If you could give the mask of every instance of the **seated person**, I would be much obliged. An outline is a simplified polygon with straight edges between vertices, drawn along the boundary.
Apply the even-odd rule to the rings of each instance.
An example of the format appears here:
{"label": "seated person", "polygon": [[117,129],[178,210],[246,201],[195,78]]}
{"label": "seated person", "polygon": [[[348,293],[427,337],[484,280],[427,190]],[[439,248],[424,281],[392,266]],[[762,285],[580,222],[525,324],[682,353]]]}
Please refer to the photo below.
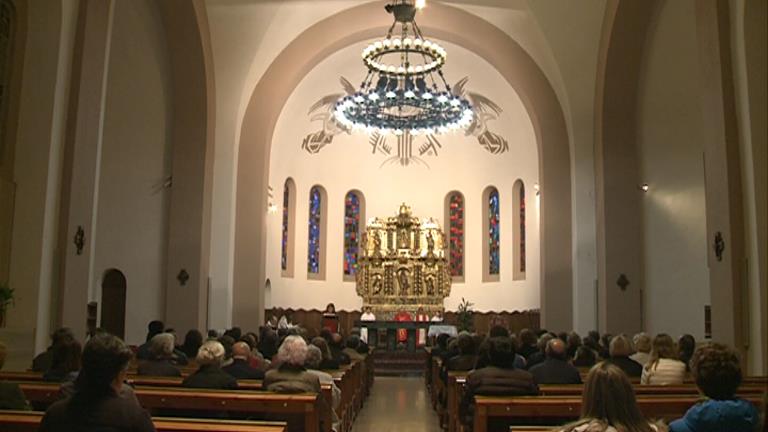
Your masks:
{"label": "seated person", "polygon": [[303,338],[299,336],[287,336],[280,347],[276,356],[277,361],[280,365],[278,369],[270,369],[266,374],[263,383],[263,387],[268,390],[283,393],[300,393],[305,392],[316,393],[320,393],[321,390],[319,378],[315,375],[306,371],[305,366],[307,354],[307,345]]}
{"label": "seated person", "polygon": [[221,368],[227,373],[236,379],[264,379],[264,372],[259,369],[251,367],[250,363],[251,351],[249,345],[244,342],[237,342],[232,347],[232,363],[229,365]]}
{"label": "seated person", "polygon": [[130,349],[123,341],[112,335],[104,333],[96,335],[86,343],[82,357],[82,369],[75,382],[75,391],[72,397],[56,402],[46,411],[39,428],[40,432],[101,431],[111,431],[152,432],[155,428],[149,415],[134,398],[120,396],[127,371],[128,365],[133,355]]}
{"label": "seated person", "polygon": [[537,384],[580,384],[582,381],[578,370],[567,361],[566,347],[564,342],[559,337],[551,340],[547,343],[546,350],[546,360],[530,369]]}
{"label": "seated person", "polygon": [[75,340],[74,334],[72,332],[70,328],[60,328],[51,335],[52,342],[45,352],[41,353],[34,358],[31,369],[35,372],[47,372],[50,368],[52,364],[54,350],[57,345],[63,342],[68,341]]}
{"label": "seated person", "polygon": [[352,360],[359,361],[365,359],[364,355],[358,352],[358,349],[360,345],[360,339],[357,335],[352,335],[347,338],[346,344],[346,348],[342,351]]}
{"label": "seated person", "polygon": [[43,376],[43,381],[64,383],[74,381],[77,377],[81,362],[82,349],[80,343],[73,339],[68,339],[63,341],[54,347],[52,359],[51,367]]}
{"label": "seated person", "polygon": [[156,335],[164,332],[165,327],[163,322],[158,320],[154,320],[148,323],[148,332],[146,338],[146,342],[138,347],[136,354],[136,358],[139,360],[147,360],[151,358],[150,346],[150,342],[152,338]]}
{"label": "seated person", "polygon": [[527,361],[530,356],[538,351],[537,342],[537,338],[534,332],[529,329],[525,328],[519,332],[520,344],[519,355],[523,356]]}
{"label": "seated person", "polygon": [[652,423],[642,415],[637,404],[633,387],[626,375],[616,366],[607,362],[602,362],[592,368],[587,376],[582,397],[582,410],[581,419],[563,428],[561,432],[614,432],[618,431],[649,432],[665,431],[664,425],[656,425]]}
{"label": "seated person", "polygon": [[168,333],[161,333],[153,337],[150,341],[150,352],[151,358],[140,362],[137,371],[138,375],[160,376],[181,377],[181,372],[173,363],[174,339],[172,335]]}
{"label": "seated person", "polygon": [[333,333],[330,340],[328,343],[333,359],[337,361],[341,365],[347,365],[351,363],[351,359],[344,350],[343,343],[343,339],[341,335],[337,333]]}
{"label": "seated person", "polygon": [[267,360],[272,360],[272,357],[276,354],[278,345],[278,340],[277,333],[272,329],[268,327],[264,327],[257,346],[258,350],[263,356]]}
{"label": "seated person", "polygon": [[735,394],[742,381],[742,376],[738,354],[727,346],[716,343],[711,343],[701,347],[695,351],[690,361],[692,374],[698,387],[708,399],[690,408],[683,418],[671,422],[669,426],[670,432],[712,432],[719,431],[740,432],[754,432],[759,428],[760,420],[758,412],[752,403],[739,398]]}
{"label": "seated person", "polygon": [[651,356],[649,362],[644,366],[641,377],[641,384],[660,385],[682,384],[685,378],[686,372],[686,365],[678,359],[678,354],[673,340],[668,334],[659,334],[653,340]]}
{"label": "seated person", "polygon": [[[494,325],[489,332],[489,338],[500,337],[510,338],[516,353],[513,362],[513,367],[519,369],[526,369],[526,359],[521,355],[517,353],[518,344],[515,338],[511,336],[509,330],[505,327],[501,325]],[[478,359],[475,368],[478,369],[487,366],[488,357],[487,354],[487,344],[483,341],[477,344],[479,346]]]}
{"label": "seated person", "polygon": [[[9,410],[29,410],[31,409],[22,391],[17,383],[6,382],[0,381],[0,409]],[[0,342],[0,369],[2,369],[7,355],[7,349],[5,345]]]}
{"label": "seated person", "polygon": [[689,363],[696,348],[696,342],[694,336],[687,334],[683,334],[678,340],[677,346],[678,348],[679,360],[683,362],[686,366],[686,370],[690,372],[690,367]]}
{"label": "seated person", "polygon": [[596,364],[598,355],[593,349],[585,345],[580,345],[576,350],[572,363],[575,367],[580,368],[590,368]]}
{"label": "seated person", "polygon": [[443,316],[442,311],[438,310],[434,313],[436,314],[429,320],[432,322],[442,322],[443,320]]}
{"label": "seated person", "polygon": [[222,389],[235,389],[238,387],[236,379],[224,372],[221,368],[225,353],[225,349],[220,342],[211,340],[204,343],[200,348],[197,355],[196,360],[199,366],[198,370],[191,374],[183,382],[181,386],[195,388]]}
{"label": "seated person", "polygon": [[652,342],[650,337],[646,333],[642,332],[637,334],[633,337],[633,341],[635,353],[630,356],[631,359],[637,362],[643,366],[649,361],[650,357],[651,348]]}
{"label": "seated person", "polygon": [[184,353],[187,358],[192,358],[196,357],[198,351],[203,342],[203,337],[200,331],[195,329],[192,329],[187,332],[184,339],[184,343],[179,347],[179,350]]}
{"label": "seated person", "polygon": [[330,386],[332,390],[332,421],[333,425],[332,428],[334,431],[338,431],[340,426],[340,420],[336,414],[336,410],[340,404],[341,396],[341,391],[330,374],[329,374],[318,369],[322,360],[322,354],[319,348],[314,345],[309,345],[307,348],[307,354],[305,362],[305,365],[307,372],[317,376],[320,381],[321,385],[325,384]]}
{"label": "seated person", "polygon": [[545,333],[538,337],[537,346],[538,350],[530,355],[527,359],[526,365],[526,369],[530,370],[532,367],[541,363],[546,359],[546,347],[549,341],[555,337],[549,333]]}
{"label": "seated person", "polygon": [[631,348],[628,338],[623,335],[617,335],[610,341],[609,352],[610,356],[608,361],[623,370],[628,377],[641,377],[643,367],[638,363],[630,358]]}
{"label": "seated person", "polygon": [[458,338],[457,342],[459,353],[458,355],[450,358],[448,360],[444,365],[444,371],[468,371],[474,369],[478,360],[477,349],[473,337],[467,333],[461,333]]}
{"label": "seated person", "polygon": [[322,355],[322,359],[320,364],[319,369],[324,370],[335,370],[340,368],[339,362],[333,358],[330,349],[326,340],[322,337],[319,336],[312,339],[311,344],[319,348]]}
{"label": "seated person", "polygon": [[370,306],[366,306],[363,310],[363,313],[361,314],[360,321],[376,321],[376,317],[372,310]]}
{"label": "seated person", "polygon": [[472,424],[474,415],[474,396],[479,395],[506,396],[529,395],[539,395],[539,390],[531,374],[524,370],[512,368],[515,353],[511,339],[502,337],[491,337],[488,341],[489,366],[470,372],[466,380],[466,389],[460,404],[460,417],[467,427]]}

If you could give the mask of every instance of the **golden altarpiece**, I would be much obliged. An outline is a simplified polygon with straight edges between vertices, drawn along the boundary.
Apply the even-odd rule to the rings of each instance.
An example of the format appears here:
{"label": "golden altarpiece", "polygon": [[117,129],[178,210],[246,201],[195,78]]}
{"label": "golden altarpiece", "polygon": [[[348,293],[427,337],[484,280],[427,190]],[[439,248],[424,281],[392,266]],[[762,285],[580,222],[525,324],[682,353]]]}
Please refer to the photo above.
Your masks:
{"label": "golden altarpiece", "polygon": [[437,222],[430,218],[413,217],[409,206],[402,204],[396,217],[370,219],[361,239],[356,280],[357,294],[363,298],[363,307],[370,307],[379,320],[391,320],[394,315],[401,311],[407,311],[414,317],[419,307],[423,308],[425,313],[432,317],[437,311],[443,312],[443,303],[445,298],[450,295],[451,280],[446,252],[444,235]]}

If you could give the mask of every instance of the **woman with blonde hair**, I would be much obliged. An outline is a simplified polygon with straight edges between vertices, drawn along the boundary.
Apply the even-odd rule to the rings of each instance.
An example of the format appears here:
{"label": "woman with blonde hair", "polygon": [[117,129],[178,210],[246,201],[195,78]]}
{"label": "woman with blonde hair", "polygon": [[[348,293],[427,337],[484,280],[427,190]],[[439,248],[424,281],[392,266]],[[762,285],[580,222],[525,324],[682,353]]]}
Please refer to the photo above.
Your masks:
{"label": "woman with blonde hair", "polygon": [[594,366],[590,371],[586,379],[582,399],[582,406],[581,419],[565,427],[561,432],[664,432],[668,429],[661,424],[656,424],[646,419],[641,413],[637,405],[634,390],[628,378],[620,368],[608,362],[601,362]]}
{"label": "woman with blonde hair", "polygon": [[648,363],[644,366],[641,377],[641,384],[660,385],[669,385],[682,384],[686,374],[686,366],[682,361],[678,360],[678,353],[673,339],[668,335],[663,333],[658,335],[653,339],[651,355]]}

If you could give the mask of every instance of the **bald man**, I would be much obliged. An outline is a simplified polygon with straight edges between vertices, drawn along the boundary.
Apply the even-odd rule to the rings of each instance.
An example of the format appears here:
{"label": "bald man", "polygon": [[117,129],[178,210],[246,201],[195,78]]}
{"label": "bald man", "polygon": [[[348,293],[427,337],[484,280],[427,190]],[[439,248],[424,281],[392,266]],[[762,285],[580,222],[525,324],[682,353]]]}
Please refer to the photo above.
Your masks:
{"label": "bald man", "polygon": [[264,371],[250,367],[250,358],[251,354],[250,347],[244,342],[237,342],[232,347],[232,354],[233,362],[229,365],[222,368],[228,374],[239,380],[244,379],[264,379]]}
{"label": "bald man", "polygon": [[545,352],[546,358],[542,363],[538,364],[530,369],[536,383],[539,384],[579,384],[582,382],[579,371],[569,362],[566,354],[567,350],[565,342],[558,338],[550,340],[547,344]]}

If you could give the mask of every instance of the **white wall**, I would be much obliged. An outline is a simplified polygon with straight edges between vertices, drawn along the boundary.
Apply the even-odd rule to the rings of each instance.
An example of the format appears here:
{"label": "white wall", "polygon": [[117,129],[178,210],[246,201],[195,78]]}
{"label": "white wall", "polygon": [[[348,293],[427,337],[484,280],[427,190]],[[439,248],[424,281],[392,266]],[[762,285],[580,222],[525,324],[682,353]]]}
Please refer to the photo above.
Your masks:
{"label": "white wall", "polygon": [[703,151],[698,134],[702,127],[698,74],[698,50],[696,36],[694,0],[682,0],[662,3],[658,23],[650,30],[639,87],[638,128],[638,156],[640,160],[641,183],[646,181],[651,188],[643,197],[644,245],[637,245],[644,250],[645,282],[644,329],[652,333],[665,332],[675,337],[687,332],[702,340],[704,336],[704,306],[710,302],[708,275],[703,160]]}
{"label": "white wall", "polygon": [[[310,122],[307,109],[321,97],[343,91],[338,83],[340,74],[357,85],[365,73],[358,54],[366,44],[355,44],[330,56],[307,75],[287,101],[276,126],[270,162],[270,184],[275,190],[274,203],[281,208],[283,183],[290,175],[297,185],[294,278],[283,278],[280,273],[281,211],[271,214],[268,221],[267,260],[267,276],[271,281],[271,303],[275,306],[302,308],[321,308],[329,301],[334,301],[338,309],[358,309],[361,303],[353,282],[342,282],[343,197],[351,189],[359,189],[365,196],[367,217],[394,215],[402,202],[408,203],[416,216],[437,218],[444,228],[444,197],[451,190],[460,190],[466,198],[466,282],[454,284],[445,306],[454,310],[462,296],[473,302],[478,311],[524,310],[539,307],[539,251],[538,214],[533,186],[538,180],[538,157],[532,124],[518,96],[492,67],[479,57],[457,46],[445,43],[449,56],[445,71],[449,82],[454,83],[465,75],[470,77],[468,90],[488,96],[503,108],[501,118],[488,124],[488,128],[508,139],[510,150],[504,155],[492,155],[480,147],[475,138],[456,135],[440,137],[442,146],[439,157],[423,157],[429,167],[386,165],[384,155],[371,153],[367,135],[340,135],[318,154],[310,155],[300,149],[304,136],[321,128],[321,121]],[[328,233],[325,281],[308,281],[306,276],[308,191],[315,184],[323,185],[328,194]],[[488,184],[499,188],[501,200],[501,253],[502,267],[499,283],[482,283],[482,191]],[[512,281],[512,185],[520,177],[525,182],[528,201],[527,280]]]}
{"label": "white wall", "polygon": [[168,189],[163,188],[164,179],[170,172],[170,142],[167,135],[170,107],[168,55],[164,32],[157,7],[152,0],[116,1],[114,17],[106,94],[100,182],[98,186],[98,201],[94,274],[96,290],[91,299],[100,302],[101,278],[108,269],[115,268],[123,272],[127,280],[126,319],[126,339],[129,344],[144,341],[147,321],[162,318],[165,297],[165,247],[167,240]]}

